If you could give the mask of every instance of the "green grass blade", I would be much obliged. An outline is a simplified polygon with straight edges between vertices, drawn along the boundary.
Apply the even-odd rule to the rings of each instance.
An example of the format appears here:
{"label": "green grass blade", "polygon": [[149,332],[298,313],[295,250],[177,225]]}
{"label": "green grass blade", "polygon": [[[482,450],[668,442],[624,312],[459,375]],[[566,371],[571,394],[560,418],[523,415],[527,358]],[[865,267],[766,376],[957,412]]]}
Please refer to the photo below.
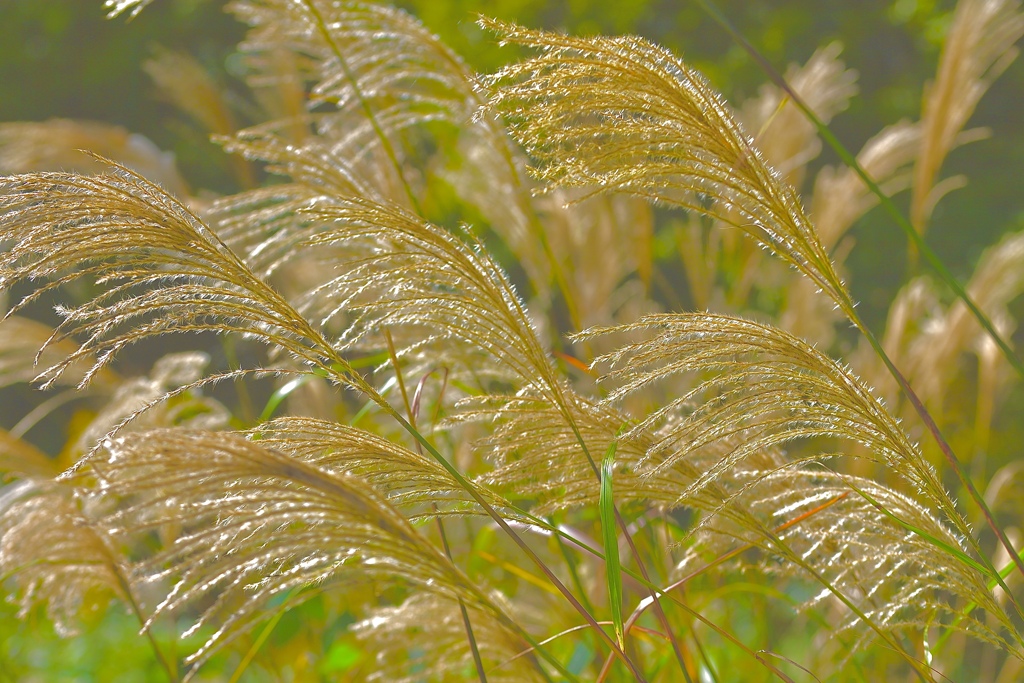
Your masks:
{"label": "green grass blade", "polygon": [[624,632],[622,612],[622,582],[617,533],[614,510],[613,480],[614,460],[618,441],[613,440],[608,447],[602,462],[599,507],[606,561],[606,581],[610,606],[616,639],[620,648],[624,648]]}
{"label": "green grass blade", "polygon": [[[655,612],[671,643],[685,681],[689,683],[693,683],[686,668],[686,661],[681,644],[674,634],[660,601],[657,590],[651,589],[650,597],[654,600],[654,606]],[[616,522],[636,562],[641,576],[648,587],[653,586],[641,556],[633,540],[625,521],[616,507],[613,498],[609,502],[609,506]],[[565,413],[565,417],[577,440],[581,449],[592,469],[600,484],[602,479],[601,472],[590,453],[582,434],[569,413]],[[620,430],[616,438],[620,435],[625,428],[625,424]]]}
{"label": "green grass blade", "polygon": [[267,401],[259,417],[259,422],[262,423],[270,420],[287,397],[297,389],[308,382],[312,376],[310,375],[305,375],[291,379],[273,392]]}

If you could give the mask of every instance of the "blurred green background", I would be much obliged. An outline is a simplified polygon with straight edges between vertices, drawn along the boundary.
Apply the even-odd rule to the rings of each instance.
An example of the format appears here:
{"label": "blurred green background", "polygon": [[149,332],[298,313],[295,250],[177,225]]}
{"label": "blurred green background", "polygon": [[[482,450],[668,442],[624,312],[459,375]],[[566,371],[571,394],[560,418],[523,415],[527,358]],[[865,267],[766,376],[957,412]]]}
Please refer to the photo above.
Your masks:
{"label": "blurred green background", "polygon": [[[215,0],[158,0],[133,20],[106,20],[101,0],[0,0],[0,121],[37,121],[57,117],[105,121],[145,135],[161,148],[173,151],[182,172],[194,187],[220,193],[235,190],[224,156],[183,115],[161,99],[140,65],[159,46],[186,51],[199,59],[225,88],[241,91],[232,74],[231,52],[245,30],[223,11],[223,3]],[[843,60],[859,72],[860,94],[831,127],[852,152],[887,124],[919,117],[923,88],[934,72],[954,2],[945,0],[719,0],[724,13],[781,72],[789,63],[806,61],[817,48],[838,39],[844,45]],[[409,0],[397,4],[408,8],[478,69],[490,71],[514,56],[476,26],[475,15],[483,13],[531,26],[562,29],[574,33],[638,33],[685,55],[734,103],[753,96],[767,79],[758,66],[691,0]],[[971,185],[943,199],[933,217],[927,239],[960,279],[966,278],[981,252],[1006,232],[1024,229],[1019,177],[1024,153],[1024,60],[1017,60],[985,96],[968,127],[991,127],[992,137],[953,152],[942,175],[967,174]],[[10,605],[0,606],[0,681],[142,681],[158,675],[150,651],[136,634],[137,622],[119,610],[97,616],[89,639],[59,640],[39,614],[26,623],[15,619]],[[853,229],[856,245],[848,261],[853,289],[868,322],[879,330],[895,291],[907,279],[904,237],[877,208]],[[334,658],[343,663],[320,671],[326,681],[359,662],[350,648]],[[827,149],[811,168],[837,161]],[[1024,317],[1024,302],[1018,301],[1013,314]],[[31,671],[49,670],[45,678],[33,678]],[[301,624],[301,609],[287,618]],[[1020,416],[1019,406],[1010,405],[1007,413]],[[1023,402],[1019,390],[1011,401]],[[338,639],[334,647],[351,647]]]}

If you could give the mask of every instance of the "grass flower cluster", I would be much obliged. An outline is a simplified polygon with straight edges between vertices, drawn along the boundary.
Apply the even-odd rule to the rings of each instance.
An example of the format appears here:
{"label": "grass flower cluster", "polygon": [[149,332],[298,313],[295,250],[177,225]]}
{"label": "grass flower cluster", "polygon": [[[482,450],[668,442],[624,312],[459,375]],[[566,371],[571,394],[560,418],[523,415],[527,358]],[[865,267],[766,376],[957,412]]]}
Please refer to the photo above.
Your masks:
{"label": "grass flower cluster", "polygon": [[[919,122],[893,123],[841,166],[811,170],[832,119],[855,97],[855,77],[829,45],[741,106],[733,106],[682,58],[640,37],[574,37],[481,18],[484,30],[528,55],[492,74],[477,74],[411,15],[383,4],[337,0],[231,0],[227,9],[250,28],[238,49],[250,99],[240,110],[188,56],[160,51],[146,68],[167,95],[232,155],[242,193],[218,197],[191,192],[164,153],[103,124],[64,121],[0,124],[0,286],[12,295],[0,332],[0,384],[36,383],[38,399],[0,439],[0,587],[27,620],[45,612],[62,633],[87,639],[86,612],[119,603],[137,620],[138,641],[168,680],[603,681],[1017,680],[1024,672],[1019,460],[987,476],[975,460],[999,435],[991,426],[1024,369],[1008,343],[1017,329],[1009,307],[1024,287],[1024,240],[1013,233],[989,249],[963,287],[942,270],[910,280],[892,303],[884,335],[868,328],[844,279],[850,227],[880,202],[914,238],[912,261],[937,261],[921,239],[937,202],[963,180],[941,176],[948,152],[978,136],[964,127],[981,97],[1014,56],[1024,17],[1016,0],[960,0]],[[52,416],[69,416],[68,441],[58,454],[34,446],[34,427]],[[139,13],[147,0],[107,0],[112,15]],[[124,357],[146,358],[147,373],[130,375]],[[302,626],[280,635],[287,614],[302,615]],[[909,219],[888,197],[908,193]]]}

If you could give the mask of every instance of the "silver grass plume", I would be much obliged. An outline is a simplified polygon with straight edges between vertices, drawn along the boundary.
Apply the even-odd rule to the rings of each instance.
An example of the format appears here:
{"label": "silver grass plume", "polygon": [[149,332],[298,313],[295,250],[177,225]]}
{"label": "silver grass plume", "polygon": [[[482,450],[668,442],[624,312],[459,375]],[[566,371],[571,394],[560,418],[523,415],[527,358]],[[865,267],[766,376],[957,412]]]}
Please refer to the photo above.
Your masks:
{"label": "silver grass plume", "polygon": [[150,618],[149,624],[163,613],[177,613],[191,604],[200,610],[192,632],[206,624],[215,627],[205,644],[187,659],[198,668],[212,653],[232,641],[264,617],[264,606],[273,596],[287,595],[293,604],[339,583],[377,580],[397,583],[468,603],[506,624],[508,620],[444,555],[412,527],[409,521],[361,479],[344,473],[332,473],[240,435],[171,429],[126,434],[106,441],[74,478],[85,494],[119,502],[118,507],[97,522],[112,537],[127,539],[151,530],[181,529],[162,549],[132,565],[131,575],[140,588],[166,578],[173,584]]}
{"label": "silver grass plume", "polygon": [[821,289],[853,320],[853,304],[793,190],[768,166],[721,96],[701,76],[669,51],[640,38],[579,38],[528,29],[483,18],[480,23],[500,35],[502,40],[541,50],[540,55],[502,69],[487,80],[492,90],[492,105],[505,116],[511,133],[538,163],[534,170],[541,179],[555,184],[623,191],[711,216],[747,233],[802,272]]}
{"label": "silver grass plume", "polygon": [[[344,313],[344,331],[336,343],[337,348],[384,349],[383,330],[411,330],[415,333],[396,336],[398,357],[429,366],[438,358],[451,359],[450,372],[465,375],[479,386],[479,394],[458,405],[451,422],[470,421],[501,423],[514,418],[522,408],[538,409],[576,439],[576,448],[567,453],[570,463],[593,474],[592,454],[588,460],[582,448],[590,445],[575,434],[588,403],[560,375],[534,329],[524,307],[502,269],[471,234],[463,238],[423,220],[399,207],[366,197],[354,197],[346,201],[326,201],[306,210],[331,227],[309,237],[308,245],[317,247],[366,242],[365,256],[307,296],[302,309],[317,315],[324,326]],[[506,391],[494,393],[495,380],[506,385]],[[527,431],[537,439],[541,432]]]}
{"label": "silver grass plume", "polygon": [[[267,165],[267,171],[287,176],[291,182],[258,189],[219,201],[213,212],[218,231],[261,277],[270,277],[289,259],[294,265],[305,238],[321,227],[310,214],[300,211],[320,197],[341,198],[372,193],[408,206],[415,201],[410,168],[406,165],[403,131],[440,119],[456,125],[466,124],[477,103],[471,74],[458,57],[411,16],[395,8],[356,2],[262,0],[231,3],[230,9],[251,28],[240,49],[250,70],[249,82],[255,90],[278,78],[280,53],[292,54],[297,77],[311,90],[302,112],[256,125],[222,141],[227,150]],[[334,260],[351,253],[343,250]]]}
{"label": "silver grass plume", "polygon": [[[51,280],[21,301],[19,307],[60,285],[87,276],[106,288],[84,304],[60,310],[64,318],[47,345],[69,335],[80,335],[86,339],[81,347],[42,373],[50,384],[81,359],[95,355],[95,361],[80,383],[84,385],[122,349],[145,338],[171,333],[207,331],[240,333],[285,350],[307,364],[328,368],[332,362],[347,367],[326,341],[289,303],[260,279],[183,203],[127,168],[111,163],[111,173],[90,177],[61,173],[45,173],[6,177],[0,183],[0,238],[11,244],[5,263],[0,268],[0,286],[7,287],[26,278]],[[361,379],[351,374],[348,379],[358,385]]]}
{"label": "silver grass plume", "polygon": [[[274,164],[276,159],[261,156],[259,138],[284,137],[298,149],[309,147],[314,157],[344,157],[349,165],[366,166],[366,160],[376,159],[381,178],[394,189],[388,194],[379,182],[376,190],[414,206],[416,202],[415,174],[407,164],[404,135],[414,129],[423,134],[425,123],[443,121],[458,127],[469,125],[471,112],[480,106],[472,74],[459,58],[423,25],[401,10],[371,3],[312,0],[248,0],[233,2],[228,8],[252,28],[240,47],[252,71],[250,81],[254,86],[274,76],[281,51],[295,55],[297,75],[310,89],[305,112],[296,120],[277,120],[245,132],[232,143],[231,150]],[[316,132],[294,140],[297,124]],[[492,139],[499,135],[492,125],[478,126]],[[304,153],[293,155],[300,165]]]}
{"label": "silver grass plume", "polygon": [[152,57],[142,64],[144,70],[160,91],[161,95],[209,133],[229,136],[237,130],[235,117],[225,100],[224,91],[194,57],[185,53],[158,48]]}
{"label": "silver grass plume", "polygon": [[[905,364],[920,396],[931,404],[935,404],[943,398],[953,378],[953,372],[961,354],[973,352],[979,341],[986,336],[963,302],[957,300],[944,311],[935,311],[906,349]],[[1018,327],[1008,311],[1009,304],[1024,291],[1024,232],[1006,234],[1000,241],[984,251],[966,288],[968,293],[982,310],[1010,334]]]}
{"label": "silver grass plume", "polygon": [[[399,9],[371,3],[312,0],[241,0],[230,3],[229,9],[252,29],[239,48],[259,67],[260,57],[283,48],[302,56],[307,78],[313,82],[311,106],[325,104],[331,116],[320,117],[318,134],[331,138],[358,137],[371,148],[386,142],[376,137],[382,132],[388,137],[410,126],[438,119],[464,124],[470,115],[470,103],[475,102],[472,76],[459,57],[415,19]],[[354,132],[336,129],[344,122],[359,121],[360,128]],[[366,106],[372,113],[372,120],[366,118]]]}
{"label": "silver grass plume", "polygon": [[458,130],[474,152],[466,158],[478,175],[489,179],[486,197],[463,194],[489,211],[496,187],[510,199],[502,205],[515,206],[493,223],[514,250],[536,252],[536,234],[529,234],[532,209],[519,177],[520,162],[502,127],[489,117],[472,118],[483,104],[475,75],[460,58],[414,18],[400,10],[371,3],[263,0],[232,3],[230,9],[252,28],[240,48],[251,70],[249,81],[254,90],[279,79],[280,53],[295,55],[296,70],[311,92],[303,112],[257,125],[223,141],[228,150],[267,164],[268,170],[288,176],[292,183],[254,191],[221,202],[216,213],[224,218],[221,230],[229,244],[242,246],[251,265],[262,274],[277,267],[275,256],[295,246],[310,227],[310,218],[296,212],[316,194],[347,196],[352,191],[340,185],[352,179],[338,178],[338,166],[353,170],[362,187],[371,187],[377,195],[415,210],[418,173],[407,158],[410,136],[429,135],[427,124],[442,121]]}
{"label": "silver grass plume", "polygon": [[[638,423],[620,404],[621,394],[601,403],[577,397],[554,367],[506,277],[479,244],[420,220],[380,183],[348,182],[390,155],[396,174],[404,176],[401,160],[386,149],[399,131],[462,111],[433,79],[419,91],[414,67],[392,73],[370,53],[365,74],[343,57],[330,35],[354,31],[327,13],[365,9],[353,3],[236,2],[237,7],[294,11],[304,24],[261,19],[281,40],[267,51],[292,47],[311,59],[298,61],[321,90],[318,102],[367,115],[349,138],[340,120],[313,110],[301,118],[326,138],[306,147],[291,145],[280,122],[235,138],[237,148],[267,162],[293,164],[291,189],[238,199],[237,226],[250,227],[242,260],[188,210],[129,172],[118,168],[78,193],[80,179],[62,174],[15,178],[12,199],[0,204],[0,229],[10,236],[23,216],[34,217],[13,267],[0,271],[3,283],[43,276],[69,282],[77,257],[87,258],[86,274],[117,284],[115,294],[72,309],[59,333],[84,333],[80,361],[98,351],[94,371],[131,340],[175,330],[206,329],[247,333],[379,398],[369,386],[337,371],[342,351],[382,346],[381,332],[395,326],[400,372],[412,361],[425,367],[436,348],[471,367],[482,354],[488,374],[513,390],[464,401],[459,418],[497,423],[491,446],[507,472],[520,455],[536,458],[513,475],[533,477],[542,505],[592,505],[598,482],[579,459],[580,444],[596,451],[613,440],[624,423],[634,428],[620,443],[615,495],[666,507],[689,505],[707,513],[693,536],[717,534],[762,544],[820,582],[851,609],[843,626],[867,622],[878,632],[933,623],[903,608],[929,594],[925,606],[944,624],[962,615],[931,594],[946,591],[981,606],[1012,630],[947,521],[960,532],[964,524],[907,436],[843,367],[795,340],[745,321],[716,321],[687,338],[690,368],[677,368],[671,339],[624,347],[616,373],[631,397],[675,372],[699,372],[692,405],[677,402]],[[399,482],[408,472],[443,497],[442,512],[463,512],[463,499],[443,474],[374,436],[321,423],[279,421],[248,436],[178,430],[120,435],[103,444],[78,473],[85,491],[120,498],[122,509],[102,519],[106,528],[126,536],[153,528],[186,527],[163,553],[138,563],[136,578],[181,576],[161,610],[174,612],[191,605],[220,627],[196,661],[245,631],[268,598],[304,588],[298,600],[333,583],[379,576],[425,588],[419,597],[381,615],[393,643],[409,616],[462,599],[493,642],[514,642],[502,613],[405,522],[424,501]],[[535,72],[502,72],[556,87],[544,105],[585,119],[586,102],[564,103],[557,94],[593,90],[592,104],[613,94],[640,107],[594,110],[626,135],[587,149],[595,165],[562,182],[592,186],[603,181],[643,196],[700,210],[749,232],[813,279],[849,316],[853,306],[794,196],[762,162],[719,98],[676,58],[638,39],[583,41],[504,27],[515,39],[547,50]],[[902,465],[914,494],[897,493],[777,455],[780,443],[833,434],[862,442],[891,466]],[[350,258],[297,304],[263,283],[293,252]],[[803,529],[774,535],[771,522],[822,501],[837,501]],[[633,84],[667,86],[647,94],[600,77],[601,62],[624,64]],[[395,92],[374,91],[366,74],[381,75],[381,85],[408,82],[413,105],[406,110]],[[47,224],[49,192],[78,210],[97,201],[93,215],[70,210]],[[997,643],[1001,636],[969,612],[961,623]],[[300,177],[314,178],[324,169],[343,181],[325,191]],[[164,286],[195,311],[212,305],[209,319],[158,296]],[[359,147],[379,150],[343,167],[334,159]],[[646,118],[648,108],[688,101],[664,119]],[[750,381],[767,381],[773,406],[748,392]],[[601,164],[616,156],[641,162],[625,171]],[[262,228],[284,232],[283,240],[264,246]],[[572,77],[549,60],[574,57]],[[114,250],[114,226],[134,239]],[[374,547],[367,528],[397,542]],[[132,218],[107,224],[111,205]],[[355,19],[356,42],[375,34]],[[917,500],[939,507],[946,519],[937,521]],[[324,528],[340,541],[323,551]],[[140,10],[146,0],[127,0],[119,8]],[[48,270],[47,253],[54,246],[59,266]],[[563,452],[575,459],[561,470],[554,465]],[[680,110],[700,125],[677,126]],[[56,365],[48,377],[57,381],[70,366]],[[323,325],[305,323],[305,313],[318,313]],[[237,614],[231,606],[250,602],[252,612]],[[198,473],[201,485],[177,492]],[[457,632],[457,621],[447,620],[445,636]],[[538,456],[550,442],[549,467]],[[330,325],[343,330],[332,345]]]}
{"label": "silver grass plume", "polygon": [[920,153],[915,164],[910,216],[911,223],[919,233],[924,233],[934,207],[946,193],[963,185],[965,180],[961,175],[935,182],[947,154],[957,146],[987,133],[983,131],[962,131],[984,93],[1017,56],[1018,50],[1014,45],[1024,33],[1024,14],[1020,10],[1020,0],[961,0],[957,5],[943,48],[936,80],[926,88],[922,122],[922,139]]}
{"label": "silver grass plume", "polygon": [[[884,346],[891,358],[907,368],[907,374],[926,404],[940,411],[953,394],[949,390],[962,368],[965,355],[975,354],[982,363],[983,383],[991,384],[991,374],[1005,362],[991,355],[986,335],[961,301],[945,306],[941,303],[933,282],[929,278],[919,277],[906,284],[895,297],[887,318]],[[1024,291],[1024,233],[1010,233],[983,252],[966,287],[968,294],[1001,330],[1011,335],[1018,325],[1011,314],[1009,304]],[[857,350],[858,366],[864,368],[865,376],[895,405],[899,405],[896,385],[871,349],[862,347]],[[991,402],[995,397],[990,392],[980,388],[979,400]],[[990,408],[982,407],[982,415],[990,412]],[[1006,382],[1014,381],[1011,375],[1004,378]]]}
{"label": "silver grass plume", "polygon": [[[658,408],[633,428],[637,433],[655,430],[659,439],[647,452],[645,466],[650,472],[668,468],[689,453],[730,435],[743,433],[749,439],[726,461],[706,473],[702,480],[711,482],[719,472],[759,450],[814,436],[834,436],[860,443],[941,510],[965,537],[967,527],[933,469],[882,403],[844,366],[803,341],[779,329],[737,317],[706,313],[650,315],[628,325],[586,331],[579,338],[616,332],[648,330],[654,334],[645,341],[626,345],[595,362],[611,366],[604,379],[618,384],[606,400],[611,402],[682,373],[692,373],[700,379],[690,391]],[[682,420],[669,419],[678,414]]]}
{"label": "silver grass plume", "polygon": [[[773,168],[794,187],[800,187],[806,165],[820,153],[821,145],[815,128],[779,88],[773,85],[763,85],[757,99],[744,102],[740,114],[741,120],[747,129],[756,132],[756,145]],[[817,50],[804,66],[791,66],[786,72],[786,81],[823,122],[827,123],[837,114],[847,108],[850,100],[857,92],[855,71],[847,70],[839,57],[842,47],[839,43],[832,43],[824,48]]]}
{"label": "silver grass plume", "polygon": [[307,210],[329,226],[308,239],[312,248],[365,243],[367,256],[324,285],[309,293],[305,307],[316,312],[324,325],[343,311],[348,318],[347,328],[338,342],[340,349],[375,337],[378,348],[383,346],[378,336],[383,328],[412,326],[427,332],[420,340],[438,336],[486,353],[502,375],[515,377],[519,384],[540,391],[549,391],[558,384],[555,369],[532,328],[524,308],[502,269],[471,235],[463,239],[404,210],[369,197],[353,197],[343,201],[323,202]]}
{"label": "silver grass plume", "polygon": [[[368,676],[367,680],[391,683],[417,683],[426,677],[433,681],[463,681],[470,655],[463,622],[457,604],[438,595],[416,594],[397,606],[377,608],[365,619],[355,624],[353,628],[367,650],[376,654],[377,669]],[[520,656],[525,651],[521,640],[515,639],[488,614],[479,610],[469,613],[485,667],[488,682],[529,683],[544,681],[530,657]],[[410,657],[410,644],[415,647]]]}
{"label": "silver grass plume", "polygon": [[[647,478],[656,482],[682,466],[699,474],[678,480],[676,504],[694,503],[703,510],[699,495],[708,487],[718,487],[713,497],[722,501],[715,515],[734,508],[725,518],[757,531],[757,525],[744,521],[765,500],[778,502],[795,491],[820,501],[823,493],[812,486],[793,485],[802,477],[820,482],[830,477],[794,472],[781,463],[767,469],[750,464],[763,454],[798,439],[837,437],[864,447],[869,456],[886,464],[888,471],[908,484],[905,497],[871,483],[870,488],[886,501],[874,499],[857,486],[851,487],[862,499],[859,503],[874,521],[862,528],[865,535],[884,532],[895,533],[916,548],[942,560],[938,565],[959,576],[955,581],[942,573],[932,582],[931,591],[951,591],[966,601],[985,606],[1009,633],[1017,634],[1005,612],[993,600],[980,563],[971,557],[970,552],[981,552],[971,540],[969,525],[916,444],[909,440],[897,421],[848,368],[777,328],[730,316],[709,313],[646,316],[631,325],[591,330],[579,336],[582,338],[612,332],[648,330],[654,334],[646,341],[627,345],[595,361],[612,367],[602,379],[617,385],[605,400],[609,404],[684,372],[698,378],[692,390],[657,409],[636,424],[622,438],[644,444],[643,455],[634,465],[642,489]],[[895,598],[881,624],[900,611],[900,598]],[[883,570],[871,576],[880,585],[894,576]],[[833,560],[827,559],[813,569],[832,571]],[[1006,645],[1005,641],[989,629],[981,635]],[[790,559],[799,558],[801,567],[809,556],[792,552]],[[751,495],[763,496],[760,503],[743,503]],[[940,518],[921,511],[929,507],[938,511]],[[921,561],[923,567],[935,565],[938,559]],[[783,486],[773,486],[772,481],[788,482]],[[876,569],[886,565],[880,556]],[[906,510],[905,519],[894,511]]]}
{"label": "silver grass plume", "polygon": [[[262,424],[250,431],[250,437],[262,446],[278,450],[331,474],[349,474],[360,477],[373,486],[385,499],[413,521],[421,517],[442,514],[483,514],[467,492],[434,460],[373,433],[346,425],[304,417],[283,417]],[[495,508],[506,508],[508,503],[486,490],[481,488],[481,492]]]}
{"label": "silver grass plume", "polygon": [[[161,150],[146,137],[111,124],[61,119],[53,119],[43,122],[22,122],[0,123],[0,174],[7,175],[45,171],[73,171],[88,175],[103,173],[108,167],[97,155],[114,160],[138,173],[177,196],[187,196],[188,188],[177,169],[172,154]],[[90,150],[90,155],[81,150]]]}
{"label": "silver grass plume", "polygon": [[[692,553],[677,572],[682,575],[700,565],[701,549],[737,546],[737,542],[753,544],[764,552],[758,568],[767,575],[809,578],[819,584],[820,591],[800,607],[810,610],[841,594],[860,611],[836,604],[839,620],[834,633],[854,635],[855,642],[847,644],[845,658],[869,644],[873,631],[896,634],[918,632],[938,625],[962,631],[1020,657],[1020,644],[1012,624],[979,570],[958,556],[959,540],[920,500],[877,483],[813,466],[796,466],[784,460],[773,469],[738,468],[731,497],[719,512],[698,526]],[[773,529],[808,511],[814,511],[805,519],[776,533]],[[964,612],[964,604],[976,608]]]}
{"label": "silver grass plume", "polygon": [[84,602],[109,599],[112,595],[131,601],[121,554],[98,529],[94,529],[74,498],[70,487],[44,477],[23,479],[0,489],[0,579],[12,578],[21,595],[10,597],[18,605],[20,616],[24,617],[32,606],[39,602],[45,603],[47,612],[58,631],[64,635],[76,634],[80,611]]}

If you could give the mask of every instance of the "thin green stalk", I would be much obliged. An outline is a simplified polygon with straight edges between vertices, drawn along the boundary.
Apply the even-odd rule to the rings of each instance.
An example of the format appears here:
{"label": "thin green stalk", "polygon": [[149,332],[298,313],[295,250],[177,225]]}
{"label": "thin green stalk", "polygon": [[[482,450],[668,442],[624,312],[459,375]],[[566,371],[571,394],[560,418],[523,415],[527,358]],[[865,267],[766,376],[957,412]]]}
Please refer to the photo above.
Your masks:
{"label": "thin green stalk", "polygon": [[[409,397],[399,363],[395,346],[390,331],[385,328],[384,335],[388,352],[410,424],[414,430],[418,431],[415,420],[416,415]],[[487,679],[479,649],[473,630],[468,611],[462,598],[458,597],[458,602],[465,630],[480,683],[487,683]],[[453,562],[450,548],[443,523],[437,513],[438,509],[435,503],[433,509],[435,513],[434,517],[445,554],[449,562]]]}
{"label": "thin green stalk", "polygon": [[[1013,605],[1018,616],[1024,618],[1024,612],[1014,595],[1004,581],[1006,568],[999,571],[995,570],[994,566],[984,558],[979,562],[957,548],[900,519],[865,492],[851,482],[847,481],[848,485],[863,498],[880,512],[891,519],[901,527],[917,535],[981,573],[989,577],[990,589],[994,589],[997,585],[1003,589],[1009,601]],[[1020,634],[1014,633],[1020,645],[1024,645]],[[1012,562],[1008,566],[1011,571],[1016,565]]]}
{"label": "thin green stalk", "polygon": [[406,193],[411,205],[417,214],[422,215],[422,211],[418,201],[402,169],[401,164],[394,149],[377,120],[372,108],[362,92],[357,79],[350,69],[341,49],[331,34],[323,17],[313,0],[303,0],[303,4],[307,7],[314,18],[317,28],[337,59],[344,75],[352,88],[355,97],[370,124],[381,143],[383,149],[394,169]]}
{"label": "thin green stalk", "polygon": [[418,430],[416,423],[416,416],[412,407],[401,370],[399,364],[396,349],[389,329],[384,329],[383,334],[387,346],[389,358],[395,373],[395,377],[401,394],[408,419],[413,428]]}
{"label": "thin green stalk", "polygon": [[[479,649],[472,627],[468,611],[463,600],[459,596],[458,601],[463,621],[477,673],[480,683],[487,683],[487,679]],[[450,562],[452,560],[452,555],[443,524],[439,516],[435,516],[435,520],[442,543],[445,554]],[[435,504],[433,508],[436,515],[438,509]],[[390,346],[390,335],[388,339]]]}
{"label": "thin green stalk", "polygon": [[21,439],[44,418],[60,407],[72,401],[87,398],[92,392],[92,385],[83,390],[71,389],[56,394],[38,404],[15,424],[7,433],[15,439]]}
{"label": "thin green stalk", "polygon": [[[933,653],[938,652],[953,633],[955,627],[961,623],[972,611],[978,607],[977,602],[971,602],[963,608],[958,616],[937,641],[931,649]],[[1015,565],[1012,561],[999,571],[999,578],[1004,580],[1015,570]],[[987,586],[991,591],[999,584],[995,579],[989,581]],[[1007,595],[1013,595],[1009,591],[1005,591]]]}
{"label": "thin green stalk", "polygon": [[[1001,570],[996,571],[991,563],[981,564],[958,549],[940,540],[918,528],[905,522],[897,517],[869,495],[847,480],[848,485],[871,505],[905,529],[919,536],[985,575],[989,576],[988,587],[991,591],[997,586],[1001,587],[1014,608],[1018,616],[1024,618],[1024,612],[1016,598],[1005,582],[1008,575],[1015,568],[1015,563],[1012,562]],[[1019,645],[1024,646],[1024,640],[1019,632],[1014,630],[1013,634]],[[964,614],[968,613],[976,607],[976,603],[970,603],[965,609]],[[959,619],[954,623],[959,623]]]}
{"label": "thin green stalk", "polygon": [[[942,434],[929,413],[908,382],[888,357],[875,337],[867,331],[868,340],[879,354],[888,368],[938,444],[944,456],[971,497],[981,510],[988,525],[1015,563],[1019,572],[1024,576],[1024,562],[1009,540],[1002,528],[997,524],[991,511],[965,469]],[[985,554],[979,553],[981,559],[992,572],[998,574]]]}
{"label": "thin green stalk", "polygon": [[[524,209],[528,210],[528,222],[534,237],[537,239],[550,265],[555,282],[564,299],[571,323],[577,329],[581,329],[581,320],[577,306],[562,268],[547,237],[547,232],[538,217],[531,201],[529,193],[523,182],[507,137],[500,131],[496,131],[487,123],[488,129],[492,134],[509,170],[511,181]],[[477,104],[482,108],[488,106],[485,99],[478,97]],[[556,335],[555,342],[560,341]]]}
{"label": "thin green stalk", "polygon": [[[1021,377],[1024,378],[1024,366],[997,332],[991,322],[970,298],[964,288],[960,285],[890,199],[863,169],[852,155],[763,56],[749,43],[717,8],[711,0],[695,0],[700,6],[738,43],[756,60],[772,81],[782,88],[817,129],[819,133],[840,156],[844,163],[855,171],[907,235],[940,277],[961,299],[999,347]],[[889,358],[878,340],[854,312],[850,314],[851,320],[860,330],[886,366],[937,443],[945,458],[982,513],[988,525],[1015,563],[1020,573],[1024,576],[1024,561],[1013,547],[1002,528],[997,524],[991,511],[929,413],[906,379]],[[980,551],[983,561],[990,565]]]}
{"label": "thin green stalk", "polygon": [[[705,664],[705,668],[712,683],[720,683],[719,679],[715,671],[710,658],[706,652],[696,634],[690,634],[698,651]],[[759,653],[771,654],[765,652],[763,649]]]}
{"label": "thin green stalk", "polygon": [[[560,534],[554,534],[553,536],[561,554],[564,559],[571,579],[580,595],[580,599],[589,612],[593,613],[595,610],[588,597],[587,592],[583,584],[579,574],[577,561],[569,551],[569,550]],[[552,521],[548,520],[547,523],[552,527],[556,526]]]}
{"label": "thin green stalk", "polygon": [[176,664],[167,659],[153,636],[151,629],[146,627],[147,620],[143,614],[141,607],[135,599],[131,589],[130,582],[121,570],[120,566],[113,557],[108,557],[110,566],[122,590],[132,612],[143,627],[146,637],[158,661],[165,672],[170,683],[178,683],[179,679]]}
{"label": "thin green stalk", "polygon": [[[242,421],[247,425],[254,424],[255,414],[251,397],[246,384],[241,378],[236,378],[234,382]],[[223,350],[230,370],[234,371],[240,368],[234,337],[229,335],[220,337]]]}

